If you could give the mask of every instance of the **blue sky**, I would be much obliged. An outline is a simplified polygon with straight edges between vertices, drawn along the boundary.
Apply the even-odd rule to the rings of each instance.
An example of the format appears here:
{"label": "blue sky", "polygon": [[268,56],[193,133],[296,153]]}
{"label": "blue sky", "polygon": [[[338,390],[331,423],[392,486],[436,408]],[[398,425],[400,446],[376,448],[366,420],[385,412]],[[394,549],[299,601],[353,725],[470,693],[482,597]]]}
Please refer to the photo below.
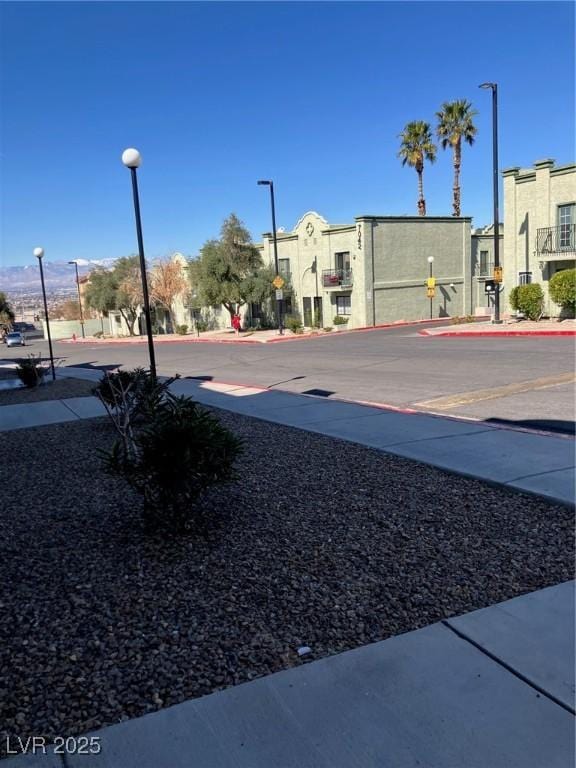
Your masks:
{"label": "blue sky", "polygon": [[[177,250],[194,256],[205,240],[217,235],[223,218],[234,210],[256,238],[271,228],[267,189],[255,185],[258,178],[275,179],[278,225],[290,230],[305,211],[315,209],[333,223],[349,222],[358,214],[416,214],[416,174],[397,160],[398,135],[408,120],[432,120],[442,101],[466,97],[479,110],[477,144],[463,151],[462,210],[479,226],[491,220],[491,113],[489,92],[476,88],[484,80],[500,83],[500,166],[527,166],[545,156],[562,163],[574,161],[574,4],[532,2],[429,2],[338,3],[2,2],[0,8],[2,61],[1,124],[2,223],[0,265],[30,264],[34,245],[44,245],[47,260],[111,258],[136,251],[129,173],[120,163],[121,150],[132,145],[141,150],[144,162],[139,173],[146,253],[150,259]],[[451,215],[451,153],[439,151],[438,162],[425,170],[425,192],[429,215]]]}

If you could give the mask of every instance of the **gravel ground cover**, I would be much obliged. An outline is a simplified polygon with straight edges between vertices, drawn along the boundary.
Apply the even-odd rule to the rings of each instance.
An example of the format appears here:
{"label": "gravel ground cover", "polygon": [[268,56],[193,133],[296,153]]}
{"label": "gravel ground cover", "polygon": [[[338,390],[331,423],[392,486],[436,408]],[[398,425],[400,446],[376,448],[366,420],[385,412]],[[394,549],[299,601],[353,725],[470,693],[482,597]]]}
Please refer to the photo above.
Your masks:
{"label": "gravel ground cover", "polygon": [[58,379],[54,382],[50,381],[34,389],[30,389],[0,390],[0,406],[35,402],[70,398],[75,397],[92,396],[92,389],[96,385],[92,382],[69,378],[71,379]]}
{"label": "gravel ground cover", "polygon": [[236,484],[211,492],[204,505],[215,517],[204,535],[175,540],[142,532],[139,501],[119,479],[103,475],[95,450],[108,447],[114,435],[104,419],[4,433],[0,446],[0,615],[0,746],[11,736],[76,734],[136,716],[303,662],[296,649],[309,645],[314,659],[378,640],[572,578],[573,574],[573,514],[570,509],[338,440],[221,411],[221,420],[247,441]]}

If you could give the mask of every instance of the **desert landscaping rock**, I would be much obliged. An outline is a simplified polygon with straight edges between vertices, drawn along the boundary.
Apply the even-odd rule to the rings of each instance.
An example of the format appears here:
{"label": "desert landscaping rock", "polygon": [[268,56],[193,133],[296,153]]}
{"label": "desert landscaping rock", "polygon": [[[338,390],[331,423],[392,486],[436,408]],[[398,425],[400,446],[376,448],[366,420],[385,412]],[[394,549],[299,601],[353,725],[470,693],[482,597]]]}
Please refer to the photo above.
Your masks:
{"label": "desert landscaping rock", "polygon": [[[103,474],[97,451],[112,444],[113,431],[104,419],[4,433],[0,446],[0,614],[0,746],[11,736],[79,734],[289,667],[378,640],[569,579],[573,577],[573,513],[567,508],[334,439],[219,411],[221,421],[246,441],[235,484],[209,492],[202,507],[210,521],[203,535],[177,538],[143,532],[140,500],[121,481]],[[307,646],[314,651],[300,658],[297,650]]]}
{"label": "desert landscaping rock", "polygon": [[[77,379],[67,378],[54,381],[49,380],[38,387],[31,389],[0,390],[0,406],[63,399],[75,397],[91,396],[94,383]],[[46,374],[50,380],[50,373]]]}

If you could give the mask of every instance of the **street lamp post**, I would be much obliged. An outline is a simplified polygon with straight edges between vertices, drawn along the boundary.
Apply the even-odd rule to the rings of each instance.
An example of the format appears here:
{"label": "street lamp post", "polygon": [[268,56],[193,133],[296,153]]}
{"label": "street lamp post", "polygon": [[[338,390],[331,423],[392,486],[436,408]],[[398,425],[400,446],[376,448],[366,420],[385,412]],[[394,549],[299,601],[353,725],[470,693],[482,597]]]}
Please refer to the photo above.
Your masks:
{"label": "street lamp post", "polygon": [[432,285],[434,256],[429,256],[427,260],[429,264],[429,274],[430,282],[428,286],[428,290],[430,302],[430,320],[434,319],[433,318],[433,294],[434,288]]}
{"label": "street lamp post", "polygon": [[45,315],[46,326],[49,348],[52,378],[55,382],[55,371],[53,351],[51,337],[48,311],[46,294],[44,277],[42,260],[44,255],[44,248],[38,247],[34,249],[33,254],[38,260],[40,271],[41,282]]}
{"label": "street lamp post", "polygon": [[[493,205],[494,209],[493,218],[493,225],[494,229],[493,236],[494,262],[494,275],[495,279],[500,270],[499,245],[499,189],[498,166],[498,88],[497,83],[487,82],[478,86],[483,89],[491,89],[492,93],[492,114],[493,136]],[[495,285],[496,288],[494,296],[494,312],[493,323],[498,324],[502,322],[500,318],[500,283],[498,279]]]}
{"label": "street lamp post", "polygon": [[[276,276],[279,276],[279,271],[277,245],[277,239],[275,213],[275,209],[274,188],[273,181],[269,180],[259,180],[256,184],[269,186],[270,190],[271,200],[272,226],[273,236],[274,258]],[[279,334],[283,336],[282,299],[276,299],[276,310]]]}
{"label": "street lamp post", "polygon": [[79,279],[78,265],[76,261],[69,261],[68,264],[73,264],[75,267],[77,288],[80,319],[81,329],[82,338],[85,338],[85,331],[83,314],[81,296],[80,292]]}
{"label": "street lamp post", "polygon": [[143,241],[140,210],[137,177],[137,169],[141,163],[141,156],[138,150],[131,148],[124,151],[122,155],[122,161],[125,166],[130,169],[131,174],[138,246],[141,274],[143,298],[143,304],[146,326],[150,367],[150,371],[153,378],[156,378],[156,365],[152,332],[151,317]]}

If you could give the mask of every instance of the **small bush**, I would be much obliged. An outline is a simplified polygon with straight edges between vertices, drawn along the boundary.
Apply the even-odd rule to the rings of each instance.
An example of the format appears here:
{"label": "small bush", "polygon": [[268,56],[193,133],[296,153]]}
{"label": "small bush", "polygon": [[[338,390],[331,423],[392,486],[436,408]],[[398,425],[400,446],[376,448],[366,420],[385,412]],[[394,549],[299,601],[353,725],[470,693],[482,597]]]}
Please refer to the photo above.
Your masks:
{"label": "small bush", "polygon": [[198,333],[199,334],[208,330],[209,326],[207,321],[203,319],[196,319],[194,322],[197,334]]}
{"label": "small bush", "polygon": [[549,291],[552,301],[560,306],[564,313],[574,315],[576,308],[576,269],[564,269],[554,274],[549,282]]}
{"label": "small bush", "polygon": [[332,331],[332,327],[328,326],[326,327],[324,327],[323,330],[325,332],[330,332]]}
{"label": "small bush", "polygon": [[101,330],[96,332],[92,335],[96,338],[102,338],[103,336],[103,331]]}
{"label": "small bush", "polygon": [[188,331],[188,325],[184,324],[179,324],[181,325],[176,324],[175,329],[176,334],[181,335],[186,335]]}
{"label": "small bush", "polygon": [[334,325],[346,325],[348,322],[348,318],[343,316],[336,315],[333,320]]}
{"label": "small bush", "polygon": [[107,372],[92,391],[101,401],[115,422],[116,427],[119,432],[122,427],[138,417],[150,418],[165,396],[170,385],[178,376],[162,382],[154,378],[143,368],[138,368],[131,370],[119,370],[115,372]]}
{"label": "small bush", "polygon": [[143,498],[145,523],[150,527],[164,527],[176,532],[182,532],[202,519],[195,502],[208,487],[234,479],[233,465],[242,448],[241,442],[212,415],[198,406],[191,398],[167,394],[151,413],[142,429],[116,442],[109,454],[105,456],[105,468],[109,473],[123,477]]}
{"label": "small bush", "polygon": [[510,292],[509,300],[510,305],[514,310],[522,312],[525,316],[531,320],[540,320],[543,314],[544,296],[541,286],[535,282],[530,284],[517,286]]}
{"label": "small bush", "polygon": [[299,316],[295,315],[287,315],[284,319],[284,326],[296,334],[300,334],[303,333],[303,325],[301,320]]}
{"label": "small bush", "polygon": [[20,359],[16,368],[16,372],[22,383],[28,388],[34,388],[41,384],[46,372],[46,368],[41,363],[41,358],[30,355],[28,358]]}

